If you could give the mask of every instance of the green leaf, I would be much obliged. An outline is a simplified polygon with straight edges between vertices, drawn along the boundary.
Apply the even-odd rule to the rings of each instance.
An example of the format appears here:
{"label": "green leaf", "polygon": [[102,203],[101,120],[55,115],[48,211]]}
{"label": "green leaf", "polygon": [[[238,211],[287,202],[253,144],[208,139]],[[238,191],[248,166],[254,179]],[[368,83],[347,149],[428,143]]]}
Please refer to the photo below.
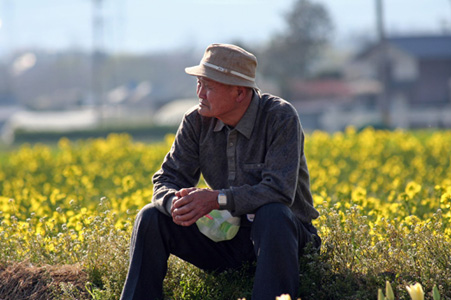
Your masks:
{"label": "green leaf", "polygon": [[439,291],[436,285],[434,285],[433,290],[433,299],[436,300],[440,300],[440,296]]}

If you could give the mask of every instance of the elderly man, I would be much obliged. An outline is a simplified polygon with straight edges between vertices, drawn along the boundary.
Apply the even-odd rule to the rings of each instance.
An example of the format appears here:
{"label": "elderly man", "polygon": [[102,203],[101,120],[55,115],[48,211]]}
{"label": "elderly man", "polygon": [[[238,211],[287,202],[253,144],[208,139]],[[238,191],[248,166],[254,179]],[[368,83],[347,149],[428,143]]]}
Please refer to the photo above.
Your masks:
{"label": "elderly man", "polygon": [[[299,284],[299,257],[307,243],[312,242],[314,247],[319,248],[321,241],[311,221],[319,216],[314,207],[309,186],[309,175],[304,154],[304,136],[297,112],[289,103],[280,98],[267,94],[261,94],[255,82],[257,61],[254,55],[235,45],[213,44],[207,48],[199,65],[185,69],[186,73],[197,77],[197,93],[200,103],[186,113],[176,135],[175,140],[160,169],[153,177],[154,191],[152,202],[144,207],[136,218],[131,243],[131,263],[121,299],[163,299],[163,281],[166,274],[168,256],[172,254],[205,270],[218,272],[231,268],[238,268],[248,262],[256,262],[256,268],[252,299],[258,300],[273,299],[282,294],[290,294],[294,299],[297,295]],[[212,236],[210,230],[203,230],[201,221],[207,217],[212,220],[222,213],[234,220],[230,223],[236,229],[222,237]],[[210,188],[196,188],[201,174]],[[229,225],[218,230],[227,231]]]}

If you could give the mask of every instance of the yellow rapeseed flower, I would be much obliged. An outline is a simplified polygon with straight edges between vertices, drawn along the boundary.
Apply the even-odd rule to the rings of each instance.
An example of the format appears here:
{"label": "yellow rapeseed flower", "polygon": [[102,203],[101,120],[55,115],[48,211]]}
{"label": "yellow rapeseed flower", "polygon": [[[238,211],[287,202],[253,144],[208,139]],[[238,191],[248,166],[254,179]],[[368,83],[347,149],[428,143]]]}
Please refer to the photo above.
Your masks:
{"label": "yellow rapeseed flower", "polygon": [[421,185],[415,182],[409,182],[406,187],[405,190],[405,192],[411,199],[418,194],[421,190]]}

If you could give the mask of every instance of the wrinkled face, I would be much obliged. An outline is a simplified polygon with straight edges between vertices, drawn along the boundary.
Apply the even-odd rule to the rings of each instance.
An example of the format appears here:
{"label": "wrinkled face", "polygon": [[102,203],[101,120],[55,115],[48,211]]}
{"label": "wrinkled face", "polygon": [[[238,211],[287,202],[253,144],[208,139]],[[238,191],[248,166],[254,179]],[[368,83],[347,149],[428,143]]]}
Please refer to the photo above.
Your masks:
{"label": "wrinkled face", "polygon": [[198,111],[200,115],[208,117],[215,117],[221,120],[226,119],[236,113],[238,104],[235,100],[237,96],[237,91],[236,87],[223,84],[204,77],[198,77],[197,82],[197,93],[199,100],[199,106]]}

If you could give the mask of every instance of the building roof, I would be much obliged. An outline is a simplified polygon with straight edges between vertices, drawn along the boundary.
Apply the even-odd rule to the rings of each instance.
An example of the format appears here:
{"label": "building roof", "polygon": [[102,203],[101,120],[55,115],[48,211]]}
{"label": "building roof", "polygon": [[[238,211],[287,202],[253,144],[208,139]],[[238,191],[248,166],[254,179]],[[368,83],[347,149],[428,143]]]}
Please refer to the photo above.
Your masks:
{"label": "building roof", "polygon": [[414,36],[396,37],[392,37],[387,39],[389,43],[402,50],[416,57],[423,58],[444,58],[451,57],[451,35],[440,35],[436,36]]}
{"label": "building roof", "polygon": [[[419,59],[436,59],[451,58],[451,35],[431,35],[429,36],[396,36],[388,37],[387,40],[388,44],[399,49],[400,50]],[[365,48],[354,57],[354,60],[359,60],[364,58],[375,51],[379,51],[381,45],[378,41],[377,43],[370,45]]]}
{"label": "building roof", "polygon": [[309,99],[328,98],[326,99],[347,97],[351,95],[351,91],[348,85],[344,81],[336,79],[321,79],[319,80],[300,80],[294,81],[291,85],[291,89],[293,93],[295,98],[304,99]]}

